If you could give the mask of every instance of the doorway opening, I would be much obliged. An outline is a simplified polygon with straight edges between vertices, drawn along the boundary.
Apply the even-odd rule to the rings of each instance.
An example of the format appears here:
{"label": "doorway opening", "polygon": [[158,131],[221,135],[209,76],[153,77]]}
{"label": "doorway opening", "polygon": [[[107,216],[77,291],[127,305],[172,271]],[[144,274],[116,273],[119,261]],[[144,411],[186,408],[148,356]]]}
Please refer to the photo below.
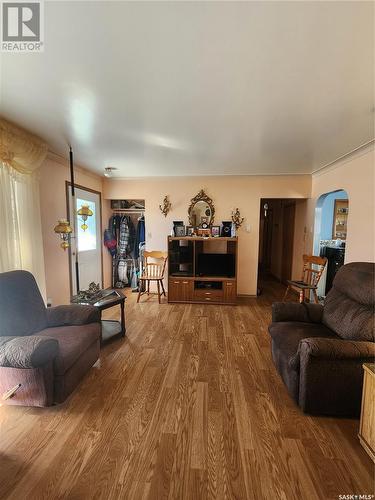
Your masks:
{"label": "doorway opening", "polygon": [[[99,283],[100,287],[103,287],[102,249],[101,236],[101,193],[81,186],[75,185],[75,197],[72,196],[71,184],[67,182],[66,185],[68,219],[71,223],[74,229],[74,236],[71,240],[71,244],[69,248],[70,276],[70,282],[71,296],[75,295],[81,290],[86,290],[91,282]],[[85,220],[77,213],[83,205],[88,207],[92,214]]]}
{"label": "doorway opening", "polygon": [[295,231],[296,207],[296,200],[292,199],[261,199],[260,206],[259,250],[258,257],[258,294],[260,294],[264,286],[272,286],[272,281],[286,284],[287,280],[291,279],[293,271],[293,262]]}
{"label": "doorway opening", "polygon": [[340,267],[344,264],[345,256],[345,251],[349,213],[349,199],[348,194],[345,190],[341,189],[320,195],[317,201],[315,211],[314,238],[314,255],[319,255],[328,259],[326,269],[319,283],[318,290],[318,296],[325,297],[331,288],[335,275]]}

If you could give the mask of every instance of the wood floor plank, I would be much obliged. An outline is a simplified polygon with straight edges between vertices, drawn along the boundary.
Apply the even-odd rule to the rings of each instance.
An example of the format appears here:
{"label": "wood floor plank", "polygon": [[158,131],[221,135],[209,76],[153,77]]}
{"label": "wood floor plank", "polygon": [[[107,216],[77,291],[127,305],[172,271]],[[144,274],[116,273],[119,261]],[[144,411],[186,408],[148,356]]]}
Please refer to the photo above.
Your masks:
{"label": "wood floor plank", "polygon": [[[159,499],[182,500],[265,500],[270,498],[290,500],[337,500],[339,495],[374,495],[374,466],[358,442],[358,420],[315,417],[303,414],[290,398],[272,362],[267,326],[271,320],[271,303],[283,296],[283,288],[276,283],[265,282],[261,297],[239,300],[239,306],[193,305],[158,303],[155,296],[143,297],[140,304],[136,304],[136,295],[128,292],[126,308],[127,332],[125,339],[117,339],[102,347],[101,357],[74,393],[64,404],[46,409],[0,406],[0,499],[50,500],[61,499],[150,500]],[[119,310],[105,310],[105,317],[119,318]]]}

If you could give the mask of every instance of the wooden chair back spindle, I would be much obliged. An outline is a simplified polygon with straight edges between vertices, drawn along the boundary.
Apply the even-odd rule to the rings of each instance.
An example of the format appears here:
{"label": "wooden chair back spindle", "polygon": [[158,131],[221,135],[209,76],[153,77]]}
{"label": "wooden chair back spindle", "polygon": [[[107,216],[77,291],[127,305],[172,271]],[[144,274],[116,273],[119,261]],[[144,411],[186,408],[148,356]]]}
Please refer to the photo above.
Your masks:
{"label": "wooden chair back spindle", "polygon": [[303,254],[303,266],[301,278],[301,281],[287,280],[288,286],[283,299],[284,302],[291,288],[295,288],[299,290],[299,301],[304,302],[306,298],[305,293],[308,291],[312,291],[315,303],[319,303],[316,290],[327,263],[327,258],[323,257]]}
{"label": "wooden chair back spindle", "polygon": [[[140,297],[146,292],[149,296],[150,290],[150,282],[154,281],[157,283],[158,295],[159,304],[161,295],[161,294],[166,295],[163,282],[166,265],[168,257],[167,252],[157,251],[144,251],[144,265],[140,279],[140,284],[147,284],[147,289],[145,286],[145,291],[142,291],[142,286],[140,286],[139,291],[137,302],[139,302]],[[159,291],[161,286],[162,292]]]}

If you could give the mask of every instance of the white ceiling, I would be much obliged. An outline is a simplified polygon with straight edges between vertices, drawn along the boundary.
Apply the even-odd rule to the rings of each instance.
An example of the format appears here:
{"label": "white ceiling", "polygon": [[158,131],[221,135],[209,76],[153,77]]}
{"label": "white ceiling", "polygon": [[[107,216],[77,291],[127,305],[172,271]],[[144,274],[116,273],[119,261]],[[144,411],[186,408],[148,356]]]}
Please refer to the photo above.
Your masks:
{"label": "white ceiling", "polygon": [[45,5],[45,52],[40,54],[1,54],[1,115],[44,137],[54,151],[67,155],[68,143],[72,143],[76,162],[103,174],[104,166],[118,167],[118,177],[173,175],[278,174],[312,172],[374,138],[374,4],[369,2],[148,2],[48,1]]}

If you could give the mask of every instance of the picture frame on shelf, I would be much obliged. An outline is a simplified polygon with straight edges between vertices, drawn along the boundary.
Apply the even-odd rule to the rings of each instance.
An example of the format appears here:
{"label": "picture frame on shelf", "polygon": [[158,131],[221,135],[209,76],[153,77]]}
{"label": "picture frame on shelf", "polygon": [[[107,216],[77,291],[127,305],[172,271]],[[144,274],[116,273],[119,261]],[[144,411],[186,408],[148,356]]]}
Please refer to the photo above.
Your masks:
{"label": "picture frame on shelf", "polygon": [[[174,236],[178,236],[176,231],[178,227],[183,227],[184,229],[184,225],[183,221],[173,221],[173,234]],[[182,230],[179,230],[179,234],[181,231]]]}
{"label": "picture frame on shelf", "polygon": [[220,235],[220,226],[218,225],[215,225],[211,226],[211,236],[214,237],[219,237]]}
{"label": "picture frame on shelf", "polygon": [[194,236],[195,232],[195,230],[194,226],[192,226],[188,225],[187,227],[186,225],[186,236],[190,237]]}
{"label": "picture frame on shelf", "polygon": [[176,237],[184,237],[185,235],[185,226],[183,225],[178,225],[174,226],[174,232]]}

